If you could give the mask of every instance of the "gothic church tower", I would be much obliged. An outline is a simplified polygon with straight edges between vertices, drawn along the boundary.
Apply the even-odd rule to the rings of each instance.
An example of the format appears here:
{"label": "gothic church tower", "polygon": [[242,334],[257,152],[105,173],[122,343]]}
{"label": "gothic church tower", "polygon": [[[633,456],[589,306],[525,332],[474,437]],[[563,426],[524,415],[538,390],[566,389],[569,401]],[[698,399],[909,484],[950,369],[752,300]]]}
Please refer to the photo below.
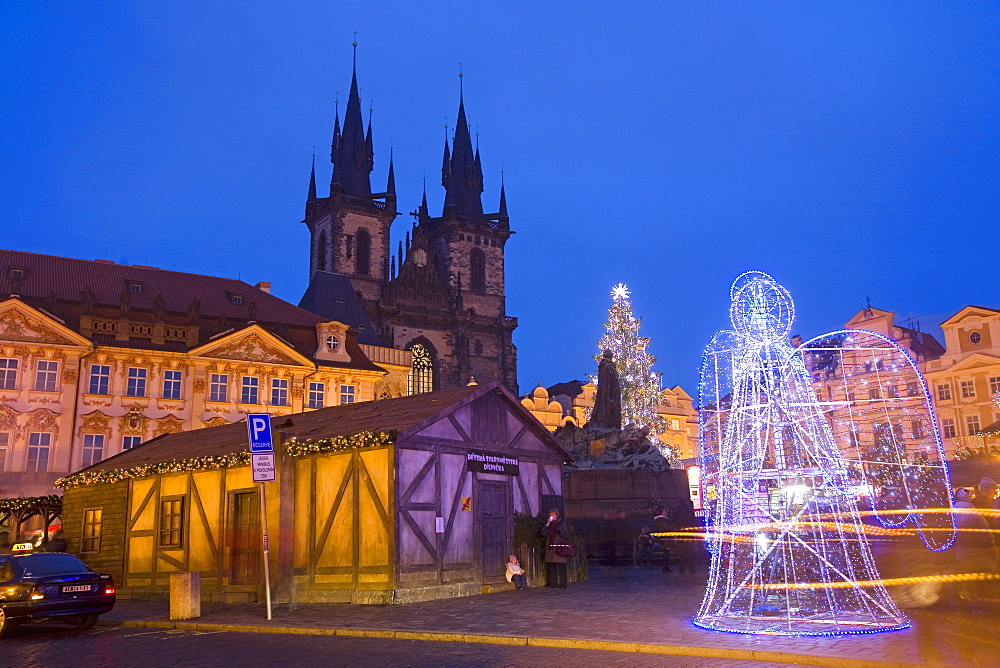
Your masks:
{"label": "gothic church tower", "polygon": [[395,256],[390,258],[389,227],[397,214],[393,166],[390,160],[386,192],[373,194],[370,187],[373,151],[371,122],[364,133],[355,71],[342,132],[336,117],[332,155],[334,170],[329,198],[315,197],[315,171],[311,178],[305,220],[311,234],[310,292],[316,293],[332,274],[341,274],[349,279],[379,337],[381,345],[414,351],[414,367],[409,390],[416,392],[466,385],[472,378],[479,382],[499,380],[517,397],[516,351],[511,338],[518,321],[505,313],[504,248],[511,233],[502,183],[498,213],[483,213],[483,174],[478,145],[474,148],[461,93],[457,125],[451,146],[445,142],[442,172],[445,200],[442,215],[434,218],[429,213],[426,194],[414,215],[414,224]]}

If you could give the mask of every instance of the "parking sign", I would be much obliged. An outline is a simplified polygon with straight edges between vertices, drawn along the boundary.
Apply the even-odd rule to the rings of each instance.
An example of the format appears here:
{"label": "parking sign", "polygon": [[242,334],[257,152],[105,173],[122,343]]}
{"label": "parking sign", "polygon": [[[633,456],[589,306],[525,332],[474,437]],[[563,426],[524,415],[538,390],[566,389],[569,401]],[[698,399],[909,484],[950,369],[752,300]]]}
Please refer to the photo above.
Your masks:
{"label": "parking sign", "polygon": [[273,445],[269,413],[252,413],[247,415],[248,431],[251,453],[268,453],[273,452]]}

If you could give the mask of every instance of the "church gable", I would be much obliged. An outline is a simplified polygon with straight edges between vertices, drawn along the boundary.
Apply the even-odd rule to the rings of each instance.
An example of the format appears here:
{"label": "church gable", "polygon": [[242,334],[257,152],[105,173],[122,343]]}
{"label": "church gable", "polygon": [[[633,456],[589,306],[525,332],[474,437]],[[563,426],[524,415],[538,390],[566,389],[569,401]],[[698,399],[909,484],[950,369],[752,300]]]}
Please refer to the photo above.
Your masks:
{"label": "church gable", "polygon": [[10,299],[0,304],[0,340],[89,347],[91,342],[48,316],[16,299]]}
{"label": "church gable", "polygon": [[192,351],[192,355],[212,358],[264,363],[300,366],[309,366],[313,363],[289,346],[258,326],[255,325],[206,344]]}
{"label": "church gable", "polygon": [[1000,312],[996,310],[983,307],[971,306],[967,306],[940,325],[942,328],[959,324],[966,320],[972,319],[976,320],[981,319],[988,319],[997,316]]}

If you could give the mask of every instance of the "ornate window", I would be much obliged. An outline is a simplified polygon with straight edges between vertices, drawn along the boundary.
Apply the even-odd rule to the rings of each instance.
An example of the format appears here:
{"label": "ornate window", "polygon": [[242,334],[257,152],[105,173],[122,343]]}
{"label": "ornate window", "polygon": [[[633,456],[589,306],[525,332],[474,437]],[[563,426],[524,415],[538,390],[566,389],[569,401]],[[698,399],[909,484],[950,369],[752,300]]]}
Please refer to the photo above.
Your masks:
{"label": "ornate window", "polygon": [[82,467],[86,468],[96,463],[100,462],[103,458],[105,438],[104,434],[84,434],[82,458]]}
{"label": "ornate window", "polygon": [[110,366],[94,364],[90,368],[89,394],[105,395],[109,394],[110,372]]}
{"label": "ornate window", "polygon": [[942,384],[937,386],[937,391],[938,399],[944,401],[951,399],[951,389],[950,385],[946,384]]}
{"label": "ornate window", "polygon": [[29,433],[26,465],[25,472],[45,472],[49,469],[47,467],[51,442],[51,433],[43,432],[33,432]]}
{"label": "ornate window", "polygon": [[957,431],[954,419],[941,419],[941,430],[943,438],[955,438],[957,435]]}
{"label": "ornate window", "polygon": [[36,367],[34,390],[39,391],[47,391],[49,392],[56,391],[57,387],[58,367],[59,363],[57,361],[39,360]]}
{"label": "ornate window", "polygon": [[213,373],[210,378],[209,401],[218,402],[228,402],[228,374],[221,374]]}
{"label": "ornate window", "polygon": [[967,416],[966,421],[967,431],[969,436],[975,436],[979,434],[981,429],[979,416]]}
{"label": "ornate window", "polygon": [[981,335],[977,330],[969,334],[969,339],[972,344],[976,344],[980,343],[981,339]]}
{"label": "ornate window", "polygon": [[327,240],[326,231],[321,231],[317,244],[317,252],[316,265],[318,271],[327,271]]}
{"label": "ornate window", "polygon": [[975,397],[975,390],[974,381],[961,381],[960,384],[961,393],[963,398],[971,398]]}
{"label": "ornate window", "polygon": [[128,376],[127,381],[126,396],[135,397],[143,397],[147,396],[146,391],[147,369],[143,368],[130,367],[128,370]]}
{"label": "ornate window", "polygon": [[989,378],[990,388],[990,394],[996,394],[1000,393],[1000,376]]}
{"label": "ornate window", "polygon": [[243,376],[241,386],[241,394],[240,403],[247,404],[258,404],[259,382],[259,377]]}
{"label": "ornate window", "polygon": [[416,394],[433,391],[433,362],[431,354],[424,345],[417,343],[411,347],[412,357],[412,369],[409,379],[409,394]]}
{"label": "ornate window", "polygon": [[486,261],[484,252],[478,248],[473,248],[470,253],[470,285],[472,290],[484,290],[486,286]]}
{"label": "ornate window", "polygon": [[4,389],[9,390],[16,389],[17,381],[18,359],[0,359],[0,389]]}
{"label": "ornate window", "polygon": [[278,406],[288,406],[288,387],[289,383],[288,379],[282,378],[272,379],[271,396],[271,405]]}
{"label": "ornate window", "polygon": [[355,265],[356,263],[355,273],[362,275],[370,275],[371,237],[367,230],[361,228],[357,230],[356,239],[356,252]]}
{"label": "ornate window", "polygon": [[181,390],[182,372],[178,370],[164,370],[163,389],[162,396],[166,399],[172,399],[179,400],[181,397]]}
{"label": "ornate window", "polygon": [[131,435],[123,436],[122,450],[129,450],[142,443],[142,436]]}
{"label": "ornate window", "polygon": [[356,387],[353,385],[340,385],[340,405],[356,403]]}
{"label": "ornate window", "polygon": [[310,382],[309,387],[307,407],[314,409],[324,407],[325,393],[325,387],[323,382]]}

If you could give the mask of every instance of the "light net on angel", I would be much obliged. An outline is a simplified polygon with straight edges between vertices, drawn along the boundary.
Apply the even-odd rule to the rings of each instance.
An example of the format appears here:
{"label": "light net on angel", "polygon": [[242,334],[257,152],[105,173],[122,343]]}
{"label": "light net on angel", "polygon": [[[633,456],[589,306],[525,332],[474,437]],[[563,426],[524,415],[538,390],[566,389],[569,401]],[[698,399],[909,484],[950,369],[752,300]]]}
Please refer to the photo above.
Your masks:
{"label": "light net on angel", "polygon": [[866,536],[873,522],[895,527],[911,522],[931,549],[947,549],[954,535],[946,467],[926,387],[911,358],[892,341],[874,333],[857,330],[836,331],[794,347],[787,341],[795,311],[789,293],[768,275],[749,271],[732,284],[730,317],[735,330],[717,333],[705,353],[700,388],[703,483],[710,510],[712,559],[706,595],[694,623],[710,629],[759,634],[814,635],[870,633],[904,628],[909,624],[883,586]]}

